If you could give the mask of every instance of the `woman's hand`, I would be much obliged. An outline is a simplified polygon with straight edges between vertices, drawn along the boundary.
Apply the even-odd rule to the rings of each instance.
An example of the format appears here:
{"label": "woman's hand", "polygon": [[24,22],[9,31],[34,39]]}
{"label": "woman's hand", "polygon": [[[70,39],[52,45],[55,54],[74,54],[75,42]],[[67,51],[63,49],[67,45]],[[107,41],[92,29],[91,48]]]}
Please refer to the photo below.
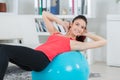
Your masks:
{"label": "woman's hand", "polygon": [[89,32],[85,29],[81,35],[83,36],[87,36],[88,33],[89,35]]}

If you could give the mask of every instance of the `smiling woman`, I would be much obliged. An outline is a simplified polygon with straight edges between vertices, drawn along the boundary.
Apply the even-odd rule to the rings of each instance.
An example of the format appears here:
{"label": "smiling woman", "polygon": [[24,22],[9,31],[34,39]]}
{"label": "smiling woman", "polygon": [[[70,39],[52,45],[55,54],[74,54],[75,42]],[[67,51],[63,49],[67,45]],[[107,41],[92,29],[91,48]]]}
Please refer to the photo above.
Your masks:
{"label": "smiling woman", "polygon": [[[83,15],[79,15],[73,19],[72,22],[73,23],[78,27],[78,29],[74,29],[77,30],[74,32],[78,32],[75,34],[77,34],[76,39],[78,41],[84,42],[84,41],[86,37],[86,36],[81,35],[78,33],[83,31],[79,31],[79,28],[79,27],[84,30],[87,30],[87,21],[86,17],[82,16]],[[69,28],[70,30],[71,26],[71,24]],[[81,22],[83,23],[80,23]],[[79,37],[79,35],[80,35],[80,36]]]}
{"label": "smiling woman", "polygon": [[[34,49],[29,48],[27,47],[11,45],[0,44],[0,80],[3,80],[5,73],[5,72],[7,68],[9,60],[10,62],[15,64],[21,68],[28,71],[40,71],[44,70],[53,59],[58,55],[62,53],[67,52],[74,50],[80,50],[80,51],[88,49],[97,48],[102,46],[106,44],[106,40],[103,38],[97,35],[91,33],[87,31],[86,27],[87,25],[87,20],[85,16],[79,15],[73,19],[72,23],[70,25],[69,22],[63,21],[62,20],[58,18],[54,15],[48,12],[44,11],[43,10],[42,17],[43,19],[47,29],[50,34],[47,41],[44,44],[40,45]],[[53,22],[55,22],[63,26],[63,27],[66,31],[66,34],[63,34],[61,33],[54,27]],[[94,41],[90,42],[84,42],[84,40],[83,39],[79,40],[75,40],[77,39],[75,38],[79,36],[83,36],[88,37]]]}

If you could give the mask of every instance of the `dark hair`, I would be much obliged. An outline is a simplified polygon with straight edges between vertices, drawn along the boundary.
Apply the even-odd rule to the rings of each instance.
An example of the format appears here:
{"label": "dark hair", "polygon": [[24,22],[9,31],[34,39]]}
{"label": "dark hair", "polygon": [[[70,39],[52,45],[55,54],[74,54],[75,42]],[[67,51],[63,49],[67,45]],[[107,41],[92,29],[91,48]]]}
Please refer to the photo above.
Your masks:
{"label": "dark hair", "polygon": [[[84,20],[87,26],[87,18],[86,17],[82,15],[79,15],[75,17],[72,21],[73,24],[75,20],[80,19]],[[86,38],[86,36],[77,36],[76,39],[78,41],[84,42],[84,41]],[[85,29],[87,29],[86,27]]]}

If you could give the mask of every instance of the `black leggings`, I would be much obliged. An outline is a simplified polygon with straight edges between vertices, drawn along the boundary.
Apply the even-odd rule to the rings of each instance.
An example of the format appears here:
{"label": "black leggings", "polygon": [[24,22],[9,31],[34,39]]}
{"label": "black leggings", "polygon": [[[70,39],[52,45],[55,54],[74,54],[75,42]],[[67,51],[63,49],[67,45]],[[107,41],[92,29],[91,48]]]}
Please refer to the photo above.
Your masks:
{"label": "black leggings", "polygon": [[32,70],[36,71],[40,71],[44,69],[50,62],[50,61],[46,55],[42,52],[41,51],[37,51],[33,49],[21,46],[9,45],[0,44],[0,80],[3,80],[6,70],[8,66],[8,62],[10,61],[10,62],[15,64],[21,68],[28,71],[32,71]]}

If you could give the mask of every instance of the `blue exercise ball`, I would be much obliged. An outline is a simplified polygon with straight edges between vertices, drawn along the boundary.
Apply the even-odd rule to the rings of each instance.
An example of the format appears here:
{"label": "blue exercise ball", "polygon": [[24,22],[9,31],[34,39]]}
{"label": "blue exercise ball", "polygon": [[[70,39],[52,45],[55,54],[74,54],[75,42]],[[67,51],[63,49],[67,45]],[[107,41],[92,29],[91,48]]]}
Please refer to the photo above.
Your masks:
{"label": "blue exercise ball", "polygon": [[82,53],[77,51],[72,51],[68,52],[65,52],[61,54],[60,54],[54,58],[52,62],[42,71],[38,72],[32,71],[32,80],[88,80],[89,76],[89,67],[86,59]]}

